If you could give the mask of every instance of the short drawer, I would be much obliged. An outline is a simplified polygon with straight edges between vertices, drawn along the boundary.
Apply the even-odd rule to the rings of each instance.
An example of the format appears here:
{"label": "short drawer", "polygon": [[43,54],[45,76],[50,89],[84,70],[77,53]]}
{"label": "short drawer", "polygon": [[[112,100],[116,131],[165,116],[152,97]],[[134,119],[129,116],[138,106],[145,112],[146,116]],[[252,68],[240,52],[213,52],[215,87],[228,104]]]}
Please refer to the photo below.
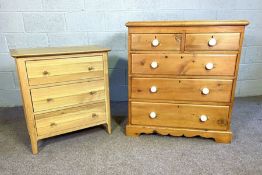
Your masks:
{"label": "short drawer", "polygon": [[220,50],[239,50],[240,44],[240,33],[206,33],[204,34],[186,34],[185,49],[186,50],[201,50],[199,51],[206,50],[215,50],[219,51]]}
{"label": "short drawer", "polygon": [[34,112],[36,112],[58,108],[64,107],[72,105],[76,105],[88,102],[102,100],[106,97],[105,96],[104,80],[96,80],[98,81],[93,81],[77,83],[68,84],[64,85],[56,86],[41,88],[32,89],[31,92],[32,99]]}
{"label": "short drawer", "polygon": [[231,94],[233,82],[232,80],[205,79],[183,79],[161,78],[131,78],[131,98],[138,99],[143,99],[166,100],[178,100],[193,101],[214,102],[231,102]]}
{"label": "short drawer", "polygon": [[132,34],[131,37],[131,50],[135,50],[140,51],[138,50],[145,51],[147,50],[150,51],[165,50],[176,51],[180,50],[181,46],[181,41],[182,37],[181,34]]}
{"label": "short drawer", "polygon": [[91,57],[68,58],[63,59],[43,60],[30,61],[26,61],[26,65],[28,76],[28,80],[30,85],[35,85],[52,83],[59,82],[76,80],[83,79],[101,77],[103,77],[103,61],[102,56],[89,56]]}
{"label": "short drawer", "polygon": [[69,108],[57,111],[41,114],[35,115],[37,132],[38,136],[43,136],[56,135],[55,133],[59,132],[59,134],[63,133],[63,131],[65,132],[70,129],[76,130],[74,129],[76,128],[83,127],[98,123],[106,120],[105,108],[105,104],[103,103],[98,103],[94,104],[73,108]]}
{"label": "short drawer", "polygon": [[132,115],[131,122],[133,124],[139,125],[156,126],[161,126],[181,128],[207,129],[220,130],[226,130],[228,126],[228,122],[229,106],[216,106],[202,105],[180,104],[158,103],[131,102],[131,111]]}
{"label": "short drawer", "polygon": [[237,54],[132,54],[131,59],[132,57],[132,73],[137,74],[145,74],[154,75],[158,74],[183,75],[191,75],[210,76],[214,75],[219,76],[233,76],[235,73],[235,69]]}

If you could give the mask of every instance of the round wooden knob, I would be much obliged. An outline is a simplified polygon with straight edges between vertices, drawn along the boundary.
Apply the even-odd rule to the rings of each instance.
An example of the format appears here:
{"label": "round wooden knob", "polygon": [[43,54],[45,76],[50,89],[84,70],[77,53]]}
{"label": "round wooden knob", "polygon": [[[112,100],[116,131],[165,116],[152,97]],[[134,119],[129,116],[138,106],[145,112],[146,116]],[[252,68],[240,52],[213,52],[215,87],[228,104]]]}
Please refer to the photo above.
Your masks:
{"label": "round wooden knob", "polygon": [[92,118],[95,118],[99,116],[95,113],[92,113]]}
{"label": "round wooden knob", "polygon": [[49,126],[53,127],[57,125],[57,124],[53,122],[49,124],[51,125]]}
{"label": "round wooden knob", "polygon": [[213,63],[207,63],[205,66],[206,69],[209,70],[213,69],[214,67]]}
{"label": "round wooden knob", "polygon": [[47,71],[43,71],[43,75],[48,75],[50,73]]}
{"label": "round wooden knob", "polygon": [[158,39],[154,39],[152,42],[152,45],[155,47],[157,47],[160,43]]}
{"label": "round wooden knob", "polygon": [[156,112],[150,112],[149,117],[152,119],[156,118],[157,116]]}
{"label": "round wooden knob", "polygon": [[151,64],[151,68],[156,69],[158,67],[158,63],[155,61],[154,60]]}
{"label": "round wooden knob", "polygon": [[201,115],[199,118],[201,122],[206,122],[208,120],[208,116],[206,115]]}
{"label": "round wooden knob", "polygon": [[157,92],[157,87],[156,86],[152,86],[150,89],[150,92],[154,93]]}
{"label": "round wooden knob", "polygon": [[203,88],[201,92],[202,92],[202,94],[206,95],[210,93],[208,92],[210,92],[208,88]]}
{"label": "round wooden knob", "polygon": [[89,94],[92,95],[96,94],[96,91],[90,91]]}
{"label": "round wooden knob", "polygon": [[89,71],[94,70],[94,67],[91,66],[89,67],[88,68]]}
{"label": "round wooden knob", "polygon": [[49,102],[53,101],[53,99],[51,98],[47,98],[46,101]]}
{"label": "round wooden knob", "polygon": [[210,47],[211,45],[211,47],[216,45],[217,43],[216,39],[213,37],[209,40],[208,44]]}

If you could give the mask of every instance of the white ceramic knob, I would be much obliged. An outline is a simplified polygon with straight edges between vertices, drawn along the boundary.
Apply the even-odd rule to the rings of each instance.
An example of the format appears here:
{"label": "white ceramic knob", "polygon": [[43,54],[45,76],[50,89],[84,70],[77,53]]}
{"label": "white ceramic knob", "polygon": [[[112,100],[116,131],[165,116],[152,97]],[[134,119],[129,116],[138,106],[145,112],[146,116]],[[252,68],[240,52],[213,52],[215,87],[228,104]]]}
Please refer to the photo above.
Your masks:
{"label": "white ceramic knob", "polygon": [[156,112],[150,112],[149,117],[153,119],[157,117],[157,116]]}
{"label": "white ceramic knob", "polygon": [[150,89],[150,92],[154,93],[157,92],[157,87],[156,86],[152,86]]}
{"label": "white ceramic knob", "polygon": [[207,88],[203,88],[201,92],[203,92],[201,93],[205,95],[209,94],[209,89]]}
{"label": "white ceramic knob", "polygon": [[208,120],[208,116],[206,115],[201,115],[199,118],[201,122],[206,122]]}
{"label": "white ceramic knob", "polygon": [[158,67],[158,63],[155,61],[154,60],[151,64],[151,68],[155,69],[156,68]]}
{"label": "white ceramic knob", "polygon": [[155,47],[157,47],[159,44],[160,43],[158,39],[154,39],[152,42],[152,45]]}
{"label": "white ceramic knob", "polygon": [[213,46],[215,46],[217,42],[215,38],[213,37],[209,40],[208,45],[212,47]]}
{"label": "white ceramic knob", "polygon": [[214,67],[213,63],[207,63],[205,66],[206,69],[209,70],[213,69]]}

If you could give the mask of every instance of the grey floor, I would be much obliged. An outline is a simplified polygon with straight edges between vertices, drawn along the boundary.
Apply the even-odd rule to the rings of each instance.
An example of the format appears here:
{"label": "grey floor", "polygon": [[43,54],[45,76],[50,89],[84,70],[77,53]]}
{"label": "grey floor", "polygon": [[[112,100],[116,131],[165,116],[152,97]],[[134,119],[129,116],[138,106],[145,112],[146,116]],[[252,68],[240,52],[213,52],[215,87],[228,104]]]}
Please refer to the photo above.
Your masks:
{"label": "grey floor", "polygon": [[[154,175],[185,174],[238,174],[262,175],[262,95],[261,97],[241,98],[237,98],[233,112],[232,127],[234,134],[234,141],[230,144],[217,144],[211,139],[177,137],[153,135],[143,135],[137,138],[127,137],[124,134],[123,128],[126,117],[113,117],[113,131],[112,135],[108,135],[102,127],[96,127],[44,140],[40,142],[40,152],[37,156],[31,154],[30,146],[23,114],[22,108],[0,108],[0,175],[12,174],[27,175],[48,174],[52,175],[57,174],[91,174],[111,174],[118,175],[133,174],[137,175],[146,174]],[[126,103],[115,103],[111,105],[115,114],[122,115],[126,113]]]}

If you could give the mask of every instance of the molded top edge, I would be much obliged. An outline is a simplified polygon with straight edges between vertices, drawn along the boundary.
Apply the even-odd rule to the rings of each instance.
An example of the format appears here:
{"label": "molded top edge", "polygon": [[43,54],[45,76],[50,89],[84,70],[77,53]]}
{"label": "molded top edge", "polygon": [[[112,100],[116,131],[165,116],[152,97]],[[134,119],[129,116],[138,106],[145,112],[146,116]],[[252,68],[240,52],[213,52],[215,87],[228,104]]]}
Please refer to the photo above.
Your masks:
{"label": "molded top edge", "polygon": [[11,49],[10,52],[11,56],[15,58],[28,57],[37,56],[41,56],[60,55],[72,54],[91,53],[102,52],[106,52],[110,51],[110,49],[101,47],[99,46],[94,46],[88,45],[90,46],[79,46],[61,47],[52,47],[34,48],[15,49]]}
{"label": "molded top edge", "polygon": [[249,21],[245,20],[205,20],[202,21],[137,21],[127,22],[126,25],[128,27],[151,27],[155,26],[156,27],[167,26],[172,27],[172,26],[176,27],[189,26],[244,26],[249,24]]}

